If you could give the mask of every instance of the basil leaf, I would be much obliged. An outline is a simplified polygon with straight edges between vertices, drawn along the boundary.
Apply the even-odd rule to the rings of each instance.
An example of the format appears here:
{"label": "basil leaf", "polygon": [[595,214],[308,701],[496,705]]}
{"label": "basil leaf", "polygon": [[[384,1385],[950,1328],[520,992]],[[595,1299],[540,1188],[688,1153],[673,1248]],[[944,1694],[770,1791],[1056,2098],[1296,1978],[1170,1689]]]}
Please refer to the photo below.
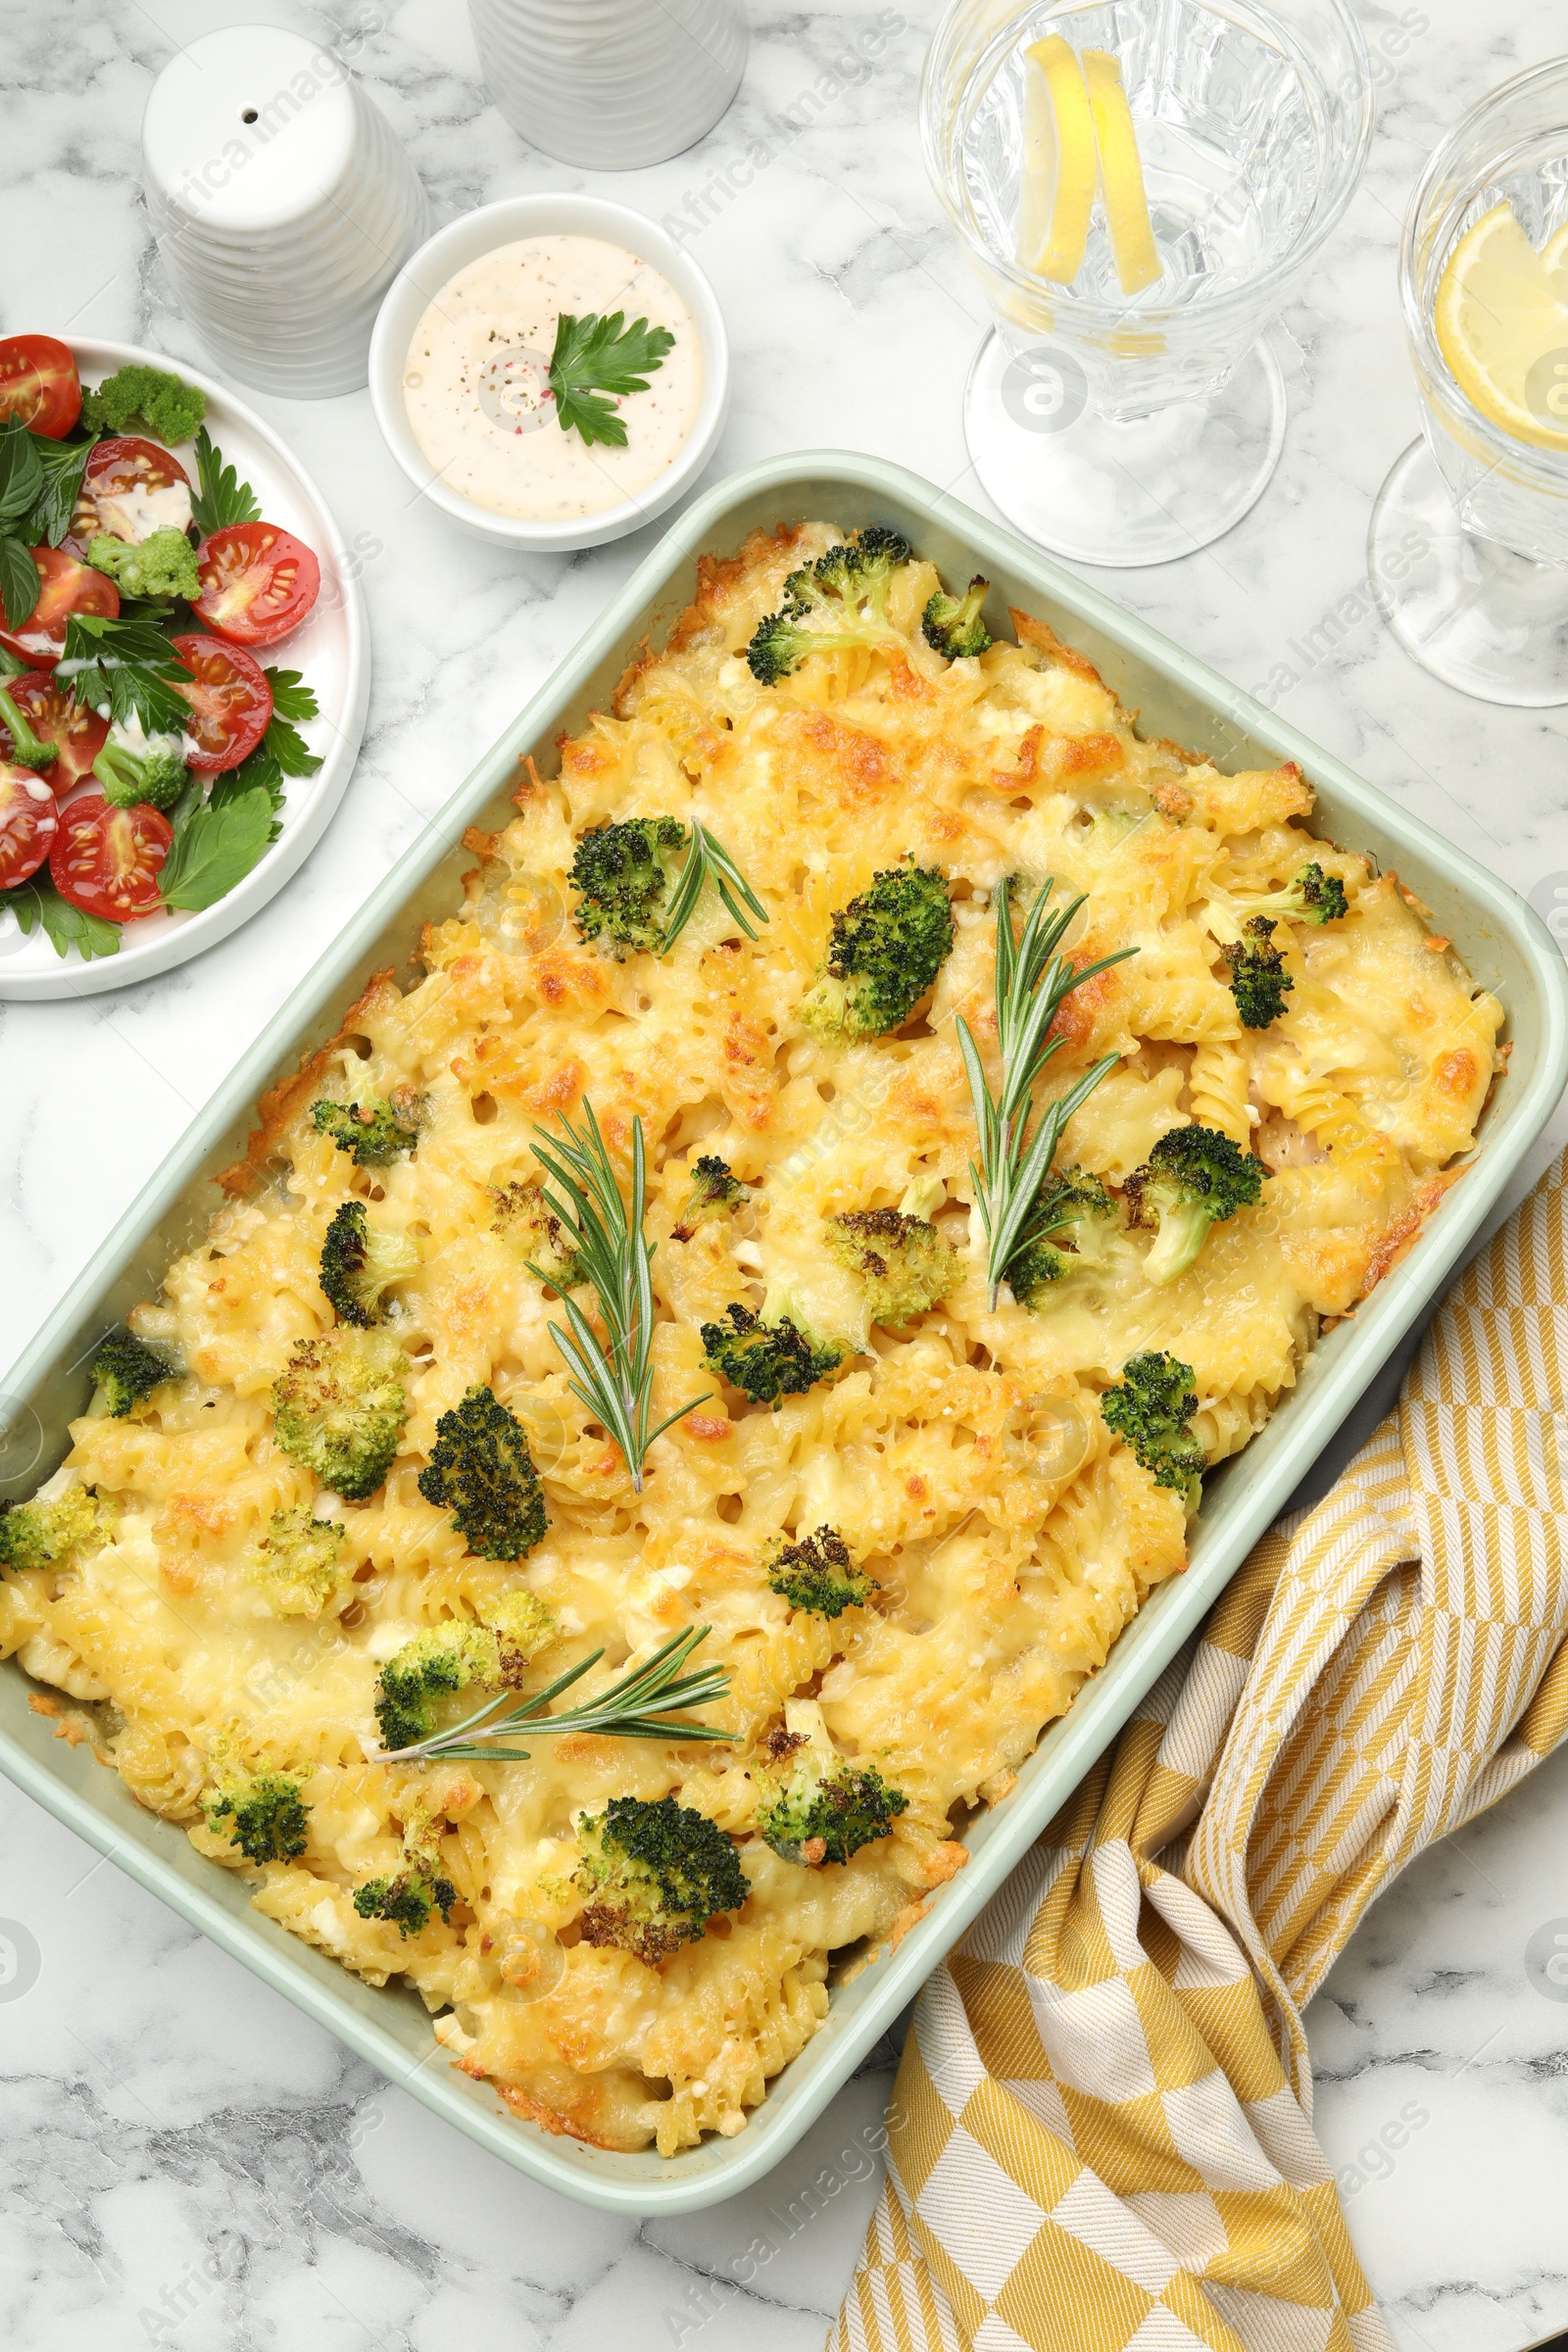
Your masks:
{"label": "basil leaf", "polygon": [[265,789],[253,788],[215,798],[192,811],[178,827],[159,878],[163,904],[172,908],[201,911],[227,894],[257,863],[271,841],[272,802]]}
{"label": "basil leaf", "polygon": [[41,591],[41,578],[28,545],[18,538],[0,536],[0,604],[4,607],[5,625],[13,631],[20,630],[35,610]]}
{"label": "basil leaf", "polygon": [[0,525],[15,526],[30,512],[44,487],[44,474],[35,439],[15,415],[9,415],[0,427]]}
{"label": "basil leaf", "polygon": [[222,527],[260,518],[261,509],[249,484],[240,480],[234,467],[225,464],[203,423],[194,437],[199,479],[192,497],[192,516],[204,538]]}
{"label": "basil leaf", "polygon": [[70,529],[87,459],[96,443],[90,441],[73,444],[34,438],[44,483],[24,532],[33,544],[59,545]]}
{"label": "basil leaf", "polygon": [[121,925],[82,910],[61,897],[51,882],[35,878],[0,894],[0,906],[13,909],[23,932],[28,936],[39,923],[59,956],[63,958],[74,946],[85,960],[117,954],[121,944]]}
{"label": "basil leaf", "polygon": [[274,712],[277,717],[290,721],[307,721],[319,715],[319,706],[314,691],[303,682],[303,673],[270,666],[266,671],[272,693]]}

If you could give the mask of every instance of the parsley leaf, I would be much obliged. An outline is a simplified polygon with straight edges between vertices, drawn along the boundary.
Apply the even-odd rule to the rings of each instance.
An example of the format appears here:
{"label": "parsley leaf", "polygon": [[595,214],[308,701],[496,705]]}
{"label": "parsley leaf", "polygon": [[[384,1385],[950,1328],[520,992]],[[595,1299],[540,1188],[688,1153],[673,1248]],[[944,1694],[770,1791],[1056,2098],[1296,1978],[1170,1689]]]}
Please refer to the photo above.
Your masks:
{"label": "parsley leaf", "polygon": [[185,910],[203,910],[227,894],[257,863],[272,840],[273,804],[267,789],[255,785],[220,793],[216,787],[208,801],[185,809],[175,820],[174,837],[160,873],[160,890],[165,906]]}
{"label": "parsley leaf", "polygon": [[76,612],[68,617],[64,655],[55,673],[70,686],[76,699],[123,723],[136,717],[148,733],[182,732],[190,719],[190,704],[176,688],[181,681],[189,683],[190,674],[159,628],[142,619],[113,619]]}
{"label": "parsley leaf", "polygon": [[121,925],[91,914],[64,900],[49,881],[36,877],[0,895],[0,906],[13,909],[24,934],[29,935],[39,923],[61,958],[74,946],[85,960],[118,953],[121,943]]}
{"label": "parsley leaf", "polygon": [[604,317],[590,314],[578,319],[561,313],[548,375],[562,431],[576,430],[587,446],[597,440],[617,447],[626,445],[626,428],[608,394],[622,395],[647,389],[647,375],[659,368],[675,341],[671,331],[650,326],[645,317],[626,328],[622,312]]}
{"label": "parsley leaf", "polygon": [[35,544],[59,545],[70,529],[86,463],[96,442],[90,440],[74,444],[38,439],[37,450],[42,475],[42,486],[24,533]]}
{"label": "parsley leaf", "polygon": [[266,672],[272,693],[274,713],[285,720],[309,720],[319,715],[319,706],[314,691],[304,683],[302,673],[270,666]]}
{"label": "parsley leaf", "polygon": [[199,480],[192,497],[192,515],[204,539],[220,528],[260,518],[261,509],[249,484],[240,480],[233,466],[225,464],[203,423],[194,437]]}
{"label": "parsley leaf", "polygon": [[3,606],[6,626],[14,631],[22,628],[36,607],[41,591],[41,578],[28,545],[21,539],[4,535],[0,540],[0,602]]}
{"label": "parsley leaf", "polygon": [[311,752],[293,723],[295,719],[308,720],[318,715],[318,705],[314,691],[303,682],[302,673],[271,667],[266,672],[273,694],[273,715],[260,744],[239,767],[220,776],[214,788],[214,800],[228,796],[221,789],[237,790],[260,784],[270,795],[274,813],[271,839],[282,829],[274,814],[285,806],[285,777],[304,777],[318,772],[323,758]]}

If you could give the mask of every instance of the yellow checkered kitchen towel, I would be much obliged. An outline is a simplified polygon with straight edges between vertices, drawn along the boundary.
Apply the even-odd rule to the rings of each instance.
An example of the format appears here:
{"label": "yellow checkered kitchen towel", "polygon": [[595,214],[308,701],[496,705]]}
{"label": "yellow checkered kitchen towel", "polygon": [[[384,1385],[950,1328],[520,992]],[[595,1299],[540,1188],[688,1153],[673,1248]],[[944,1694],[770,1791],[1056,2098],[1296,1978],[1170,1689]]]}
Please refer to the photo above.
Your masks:
{"label": "yellow checkered kitchen towel", "polygon": [[1330,2170],[1310,2129],[1311,2080],[1300,2013],[1373,1897],[1424,1847],[1493,1804],[1550,1751],[1568,1725],[1568,1154],[1463,1276],[1434,1321],[1396,1408],[1319,1505],[1265,1539],[1096,1771],[922,1991],[889,2115],[889,2178],[832,2341],[833,2352],[1384,2352],[1390,2341],[1350,2246]]}

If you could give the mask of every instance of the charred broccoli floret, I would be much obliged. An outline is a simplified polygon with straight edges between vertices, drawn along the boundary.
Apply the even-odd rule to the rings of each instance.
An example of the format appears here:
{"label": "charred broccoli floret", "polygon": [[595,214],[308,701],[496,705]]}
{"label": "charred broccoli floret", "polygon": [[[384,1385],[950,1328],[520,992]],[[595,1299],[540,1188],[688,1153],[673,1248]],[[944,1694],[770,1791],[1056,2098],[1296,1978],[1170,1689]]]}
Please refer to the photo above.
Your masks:
{"label": "charred broccoli floret", "polygon": [[323,1099],[313,1104],[311,1118],[317,1133],[329,1135],[334,1144],[363,1167],[379,1167],[389,1164],[402,1153],[416,1151],[422,1112],[422,1099],[407,1088],[398,1088],[390,1098],[375,1097],[365,1103],[341,1103]]}
{"label": "charred broccoli floret", "polygon": [[980,614],[990,587],[989,580],[975,574],[961,600],[954,598],[939,590],[929,599],[922,616],[922,634],[932,647],[952,660],[976,657],[987,651],[994,641]]}
{"label": "charred broccoli floret", "polygon": [[519,1248],[524,1258],[547,1286],[563,1293],[576,1286],[583,1278],[576,1238],[549,1206],[543,1188],[538,1182],[515,1182],[490,1189],[495,1208],[492,1230],[509,1238]]}
{"label": "charred broccoli floret", "polygon": [[748,665],[760,683],[771,686],[790,674],[812,653],[845,651],[887,643],[890,633],[886,597],[894,572],[910,560],[912,550],[901,534],[882,526],[869,526],[788,576],[784,585],[785,605],[760,624],[747,649]]}
{"label": "charred broccoli floret", "polygon": [[303,1344],[272,1387],[274,1435],[281,1448],[311,1469],[323,1485],[348,1500],[365,1500],[382,1484],[395,1456],[409,1409],[405,1384],[411,1365],[392,1340],[383,1333],[341,1329]]}
{"label": "charred broccoli floret", "polygon": [[1283,890],[1248,903],[1249,914],[1285,916],[1320,926],[1345,917],[1348,910],[1347,894],[1340,879],[1326,874],[1320,863],[1313,862],[1301,867]]}
{"label": "charred broccoli floret", "polygon": [[889,1834],[896,1818],[907,1808],[906,1796],[872,1768],[843,1758],[829,1763],[818,1749],[803,1741],[788,1756],[786,1772],[776,1776],[760,1769],[752,1775],[759,1794],[757,1825],[767,1844],[786,1861],[814,1867],[826,1862],[845,1863],[861,1847]]}
{"label": "charred broccoli floret", "polygon": [[193,437],[206,415],[206,393],[171,372],[134,362],[122,367],[96,387],[83,390],[79,422],[87,431],[122,435],[139,422],[158,440],[169,445]]}
{"label": "charred broccoli floret", "polygon": [[1229,985],[1243,1027],[1251,1030],[1266,1028],[1284,1012],[1286,995],[1294,989],[1294,980],[1285,967],[1282,953],[1271,944],[1276,922],[1266,915],[1252,915],[1243,926],[1249,941],[1227,946],[1224,952],[1231,968]]}
{"label": "charred broccoli floret", "polygon": [[954,943],[955,925],[947,882],[941,872],[909,862],[876,873],[867,889],[834,913],[824,973],[801,1002],[802,1022],[824,1040],[837,1041],[873,1038],[901,1025],[931,987]]}
{"label": "charred broccoli floret", "polygon": [[943,1298],[958,1279],[959,1263],[956,1251],[932,1223],[891,1208],[848,1212],[824,1220],[824,1245],[835,1260],[862,1279],[870,1321],[892,1328],[903,1326]]}
{"label": "charred broccoli floret", "polygon": [[40,1568],[64,1559],[71,1550],[87,1544],[95,1546],[104,1540],[104,1511],[93,1494],[83,1487],[74,1485],[53,1500],[39,1496],[27,1504],[0,1503],[0,1566],[21,1570]]}
{"label": "charred broccoli floret", "polygon": [[270,1773],[237,1783],[203,1800],[209,1828],[217,1835],[220,1824],[230,1842],[253,1864],[295,1860],[307,1849],[309,1806],[303,1801],[297,1782],[284,1774]]}
{"label": "charred broccoli floret", "polygon": [[317,1617],[338,1584],[347,1532],[343,1524],[317,1518],[308,1503],[272,1512],[267,1535],[260,1539],[250,1561],[251,1574],[278,1615]]}
{"label": "charred broccoli floret", "polygon": [[1126,1181],[1135,1224],[1157,1227],[1155,1241],[1145,1262],[1145,1276],[1155,1285],[1169,1284],[1190,1267],[1200,1253],[1212,1225],[1259,1201],[1266,1168],[1220,1131],[1195,1124],[1170,1130],[1156,1142],[1147,1162]]}
{"label": "charred broccoli floret", "polygon": [[202,594],[197,553],[182,530],[168,525],[154,530],[142,541],[132,544],[111,534],[98,533],[90,541],[86,560],[90,566],[113,580],[122,595],[141,600],[171,602],[177,597],[193,602]]}
{"label": "charred broccoli floret", "polygon": [[751,1188],[735,1176],[723,1159],[716,1155],[703,1155],[694,1164],[690,1192],[678,1225],[673,1230],[672,1239],[688,1242],[699,1224],[718,1217],[741,1204],[749,1197]]}
{"label": "charred broccoli floret", "polygon": [[125,808],[145,804],[163,812],[172,808],[190,780],[178,738],[153,738],[143,750],[126,743],[113,730],[96,757],[92,773],[112,806]]}
{"label": "charred broccoli floret", "polygon": [[671,816],[628,819],[591,828],[579,839],[569,878],[581,897],[572,916],[580,938],[618,960],[633,953],[661,953],[668,920],[668,898],[685,857],[686,829]]}
{"label": "charred broccoli floret", "polygon": [[384,1748],[390,1753],[418,1745],[435,1732],[437,1701],[470,1687],[498,1689],[519,1685],[529,1660],[555,1638],[557,1620],[546,1602],[527,1591],[509,1592],[487,1610],[485,1621],[454,1620],[427,1628],[402,1646],[380,1670],[374,1707]]}
{"label": "charred broccoli floret", "polygon": [[355,1200],[343,1202],[328,1225],[320,1255],[318,1280],[326,1298],[343,1323],[368,1328],[383,1319],[382,1296],[390,1286],[413,1275],[420,1264],[420,1251],[413,1237],[370,1227],[365,1201]]}
{"label": "charred broccoli floret", "polygon": [[730,1839],[708,1817],[667,1795],[654,1802],[630,1796],[612,1798],[602,1815],[580,1814],[577,1825],[582,1853],[574,1878],[587,1898],[580,1920],[582,1939],[592,1945],[620,1945],[650,1966],[701,1936],[714,1914],[740,1909],[751,1891]]}
{"label": "charred broccoli floret", "polygon": [[458,1406],[440,1416],[428,1466],[418,1474],[418,1490],[426,1501],[451,1510],[452,1522],[476,1556],[499,1561],[520,1559],[544,1538],[547,1520],[543,1492],[522,1426],[486,1385],[470,1385]]}
{"label": "charred broccoli floret", "polygon": [[1036,1200],[1034,1216],[1018,1253],[1008,1263],[1006,1279],[1016,1300],[1037,1312],[1052,1285],[1070,1272],[1075,1256],[1082,1254],[1094,1222],[1114,1220],[1116,1205],[1101,1179],[1076,1167],[1049,1174]]}
{"label": "charred broccoli floret", "polygon": [[1166,1352],[1151,1351],[1134,1356],[1124,1365],[1120,1384],[1109,1387],[1101,1396],[1100,1409],[1106,1426],[1130,1447],[1139,1463],[1152,1474],[1156,1483],[1195,1499],[1205,1459],[1201,1445],[1189,1425],[1198,1403],[1192,1368]]}
{"label": "charred broccoli floret", "polygon": [[769,1589],[786,1599],[792,1608],[808,1611],[834,1620],[850,1607],[864,1605],[877,1589],[876,1581],[855,1567],[848,1545],[836,1530],[824,1524],[811,1534],[781,1544],[765,1565]]}
{"label": "charred broccoli floret", "polygon": [[771,1403],[776,1411],[784,1396],[804,1393],[828,1376],[843,1359],[844,1349],[831,1342],[815,1343],[786,1314],[769,1323],[737,1302],[727,1308],[729,1327],[719,1323],[703,1323],[701,1333],[708,1366],[755,1401]]}
{"label": "charred broccoli floret", "polygon": [[356,1913],[364,1919],[378,1919],[397,1926],[403,1939],[422,1933],[434,1907],[445,1921],[458,1898],[453,1881],[437,1872],[411,1865],[393,1876],[374,1879],[357,1888],[352,1899]]}
{"label": "charred broccoli floret", "polygon": [[154,1348],[127,1332],[118,1332],[105,1339],[94,1357],[89,1372],[95,1388],[88,1410],[96,1417],[125,1417],[161,1384],[175,1376],[175,1368],[167,1354]]}

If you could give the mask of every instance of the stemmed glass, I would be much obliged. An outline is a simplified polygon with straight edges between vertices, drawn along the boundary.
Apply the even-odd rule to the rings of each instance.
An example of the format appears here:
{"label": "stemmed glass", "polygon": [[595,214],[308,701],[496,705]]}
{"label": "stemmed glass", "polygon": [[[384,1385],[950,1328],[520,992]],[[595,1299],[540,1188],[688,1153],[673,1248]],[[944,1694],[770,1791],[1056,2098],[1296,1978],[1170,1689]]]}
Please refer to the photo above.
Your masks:
{"label": "stemmed glass", "polygon": [[[1292,0],[1288,20],[1257,0],[957,0],[936,33],[922,78],[921,117],[924,156],[939,196],[998,317],[972,367],[965,398],[965,433],[976,473],[1004,517],[1047,548],[1089,564],[1136,566],[1174,559],[1215,540],[1250,509],[1271,475],[1283,445],[1287,399],[1278,364],[1261,338],[1344,212],[1363,168],[1373,122],[1366,44],[1348,0]],[[1016,261],[1027,49],[1050,33],[1116,56],[1134,120],[1162,275],[1139,295],[1122,294],[1107,228],[1098,210],[1083,266],[1069,288],[1048,282]]]}
{"label": "stemmed glass", "polygon": [[1474,406],[1453,376],[1439,342],[1434,313],[1445,270],[1459,239],[1486,212],[1506,201],[1538,253],[1568,223],[1568,58],[1523,73],[1483,99],[1437,149],[1413,194],[1401,240],[1399,282],[1405,329],[1422,406],[1422,434],[1396,463],[1377,498],[1369,533],[1369,576],[1388,624],[1408,653],[1441,679],[1479,699],[1520,708],[1568,703],[1568,281],[1562,332],[1535,356],[1522,380],[1527,412],[1560,446],[1536,445],[1504,429]]}

